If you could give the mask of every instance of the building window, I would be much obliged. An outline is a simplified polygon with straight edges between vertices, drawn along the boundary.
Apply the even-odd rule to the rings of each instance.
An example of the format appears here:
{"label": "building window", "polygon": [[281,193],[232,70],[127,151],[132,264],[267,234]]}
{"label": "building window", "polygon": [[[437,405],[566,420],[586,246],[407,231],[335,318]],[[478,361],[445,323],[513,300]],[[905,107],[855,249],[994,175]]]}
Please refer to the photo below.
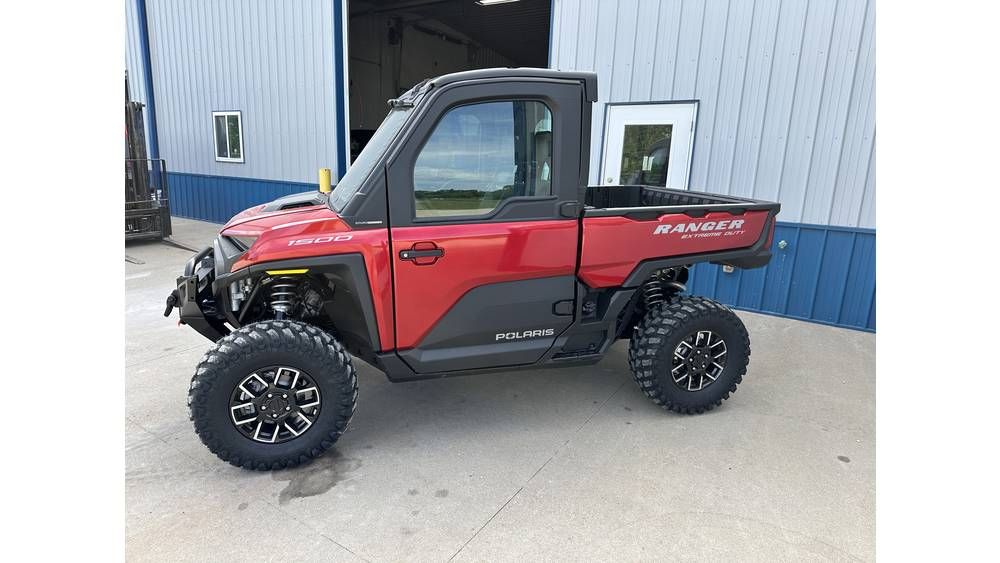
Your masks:
{"label": "building window", "polygon": [[225,162],[244,162],[243,141],[241,111],[221,111],[212,113],[214,124],[216,155],[216,161]]}
{"label": "building window", "polygon": [[517,100],[464,105],[449,110],[438,123],[417,157],[413,173],[415,216],[421,218],[487,215],[504,201],[512,197],[549,196],[551,192],[552,116],[547,106],[541,102]]}

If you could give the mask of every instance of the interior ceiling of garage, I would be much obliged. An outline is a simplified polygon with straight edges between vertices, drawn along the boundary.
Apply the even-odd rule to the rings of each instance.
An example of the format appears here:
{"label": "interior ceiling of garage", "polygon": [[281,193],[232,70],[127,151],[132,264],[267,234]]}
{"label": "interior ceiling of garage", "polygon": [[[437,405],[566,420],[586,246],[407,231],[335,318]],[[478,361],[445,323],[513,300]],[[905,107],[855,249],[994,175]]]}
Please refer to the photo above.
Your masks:
{"label": "interior ceiling of garage", "polygon": [[521,66],[546,67],[548,62],[548,49],[551,5],[549,0],[520,0],[516,2],[485,6],[478,5],[474,0],[415,0],[409,1],[377,0],[349,1],[349,8],[351,17],[368,13],[380,13],[401,12],[439,21],[512,60]]}

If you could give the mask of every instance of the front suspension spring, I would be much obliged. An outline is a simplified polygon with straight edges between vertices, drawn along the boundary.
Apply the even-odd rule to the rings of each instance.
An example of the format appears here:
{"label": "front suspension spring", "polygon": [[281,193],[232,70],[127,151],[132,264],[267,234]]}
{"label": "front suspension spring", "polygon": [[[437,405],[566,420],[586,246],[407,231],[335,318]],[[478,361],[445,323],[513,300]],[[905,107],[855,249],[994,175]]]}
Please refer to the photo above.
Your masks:
{"label": "front suspension spring", "polygon": [[275,313],[276,318],[282,318],[290,313],[295,304],[299,280],[291,276],[282,276],[274,278],[270,285],[270,307]]}

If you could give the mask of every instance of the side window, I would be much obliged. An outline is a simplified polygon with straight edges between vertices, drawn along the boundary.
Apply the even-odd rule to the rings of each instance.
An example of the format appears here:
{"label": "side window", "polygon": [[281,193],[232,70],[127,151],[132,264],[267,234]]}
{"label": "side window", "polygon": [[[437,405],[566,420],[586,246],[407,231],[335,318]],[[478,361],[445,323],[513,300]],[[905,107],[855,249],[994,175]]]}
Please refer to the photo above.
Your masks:
{"label": "side window", "polygon": [[216,161],[225,162],[244,162],[243,153],[241,115],[239,111],[212,112],[214,125],[216,153],[215,157]]}
{"label": "side window", "polygon": [[448,111],[436,126],[417,157],[413,171],[415,215],[421,218],[488,214],[506,199],[519,196],[551,196],[552,155],[552,117],[547,105],[537,101],[512,100],[473,104],[456,107]]}

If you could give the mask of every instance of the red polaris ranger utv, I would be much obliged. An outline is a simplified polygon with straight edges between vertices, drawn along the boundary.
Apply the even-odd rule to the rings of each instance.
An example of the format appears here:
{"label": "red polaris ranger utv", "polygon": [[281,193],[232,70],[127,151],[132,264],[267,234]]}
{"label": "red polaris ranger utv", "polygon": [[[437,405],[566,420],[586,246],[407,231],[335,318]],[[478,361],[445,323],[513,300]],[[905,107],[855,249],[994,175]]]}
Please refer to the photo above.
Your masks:
{"label": "red polaris ranger utv", "polygon": [[332,192],[294,195],[249,209],[231,219],[211,246],[192,256],[168,301],[166,314],[179,307],[180,321],[215,342],[196,369],[188,395],[192,421],[203,442],[222,459],[239,466],[261,470],[291,467],[319,456],[337,441],[354,413],[358,389],[352,354],[399,381],[528,368],[576,366],[598,362],[616,340],[629,337],[629,365],[641,390],[665,410],[698,414],[721,404],[736,389],[746,371],[750,352],[748,334],[736,314],[716,302],[683,294],[690,264],[707,261],[746,269],[766,265],[778,204],[646,185],[587,186],[590,155],[591,105],[597,98],[596,74],[538,69],[493,69],[457,73],[425,81],[391,102],[385,121]]}

